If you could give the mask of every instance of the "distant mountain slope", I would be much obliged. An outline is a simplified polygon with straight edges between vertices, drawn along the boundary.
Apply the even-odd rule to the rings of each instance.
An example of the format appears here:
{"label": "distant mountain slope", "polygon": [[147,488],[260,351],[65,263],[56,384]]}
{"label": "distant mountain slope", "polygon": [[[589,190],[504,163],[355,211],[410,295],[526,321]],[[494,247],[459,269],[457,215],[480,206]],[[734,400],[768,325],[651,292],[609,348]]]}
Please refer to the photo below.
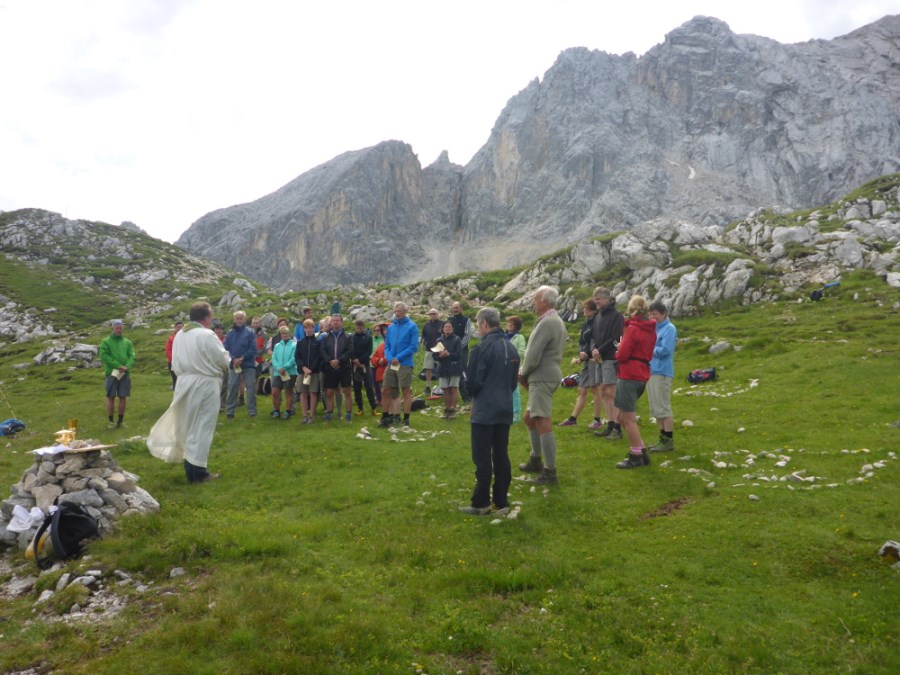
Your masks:
{"label": "distant mountain slope", "polygon": [[0,213],[0,251],[4,256],[0,268],[0,338],[16,341],[77,331],[112,318],[135,318],[163,311],[173,303],[219,293],[234,279],[234,273],[214,262],[189,254],[177,247],[128,228],[81,220],[69,220],[56,213],[37,209]]}
{"label": "distant mountain slope", "polygon": [[699,16],[673,31],[643,56],[610,54],[579,48],[565,50],[541,81],[535,80],[508,102],[485,145],[465,168],[450,163],[445,156],[424,170],[409,146],[396,140],[347,153],[304,174],[277,191],[254,202],[218,210],[199,219],[176,243],[192,252],[208,256],[272,286],[286,288],[321,287],[350,282],[402,282],[470,269],[488,269],[526,262],[547,251],[589,235],[625,228],[663,215],[720,227],[762,205],[796,208],[828,202],[869,179],[900,170],[900,16],[890,16],[835,40],[786,45],[761,37],[734,34],[722,21]]}

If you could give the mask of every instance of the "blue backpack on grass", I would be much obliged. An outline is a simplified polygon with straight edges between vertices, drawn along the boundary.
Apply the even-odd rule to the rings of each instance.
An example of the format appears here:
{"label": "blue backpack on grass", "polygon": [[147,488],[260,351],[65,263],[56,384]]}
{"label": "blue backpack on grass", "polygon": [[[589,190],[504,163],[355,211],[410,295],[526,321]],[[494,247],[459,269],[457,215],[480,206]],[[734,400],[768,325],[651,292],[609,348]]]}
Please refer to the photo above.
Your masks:
{"label": "blue backpack on grass", "polygon": [[14,418],[10,418],[0,423],[0,436],[11,436],[25,429],[25,423],[18,419]]}

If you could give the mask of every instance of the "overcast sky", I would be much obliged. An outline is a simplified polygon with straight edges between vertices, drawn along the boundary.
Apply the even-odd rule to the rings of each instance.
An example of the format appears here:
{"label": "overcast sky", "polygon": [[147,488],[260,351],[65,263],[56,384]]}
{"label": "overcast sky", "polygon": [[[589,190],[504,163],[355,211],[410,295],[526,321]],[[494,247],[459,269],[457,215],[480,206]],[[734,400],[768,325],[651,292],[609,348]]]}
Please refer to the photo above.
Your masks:
{"label": "overcast sky", "polygon": [[173,242],[190,224],[211,210],[255,200],[336,155],[395,138],[409,143],[425,167],[446,148],[452,161],[464,165],[485,142],[504,104],[536,77],[542,77],[563,49],[579,46],[620,54],[631,51],[639,55],[663,41],[665,34],[697,15],[716,16],[738,33],[751,33],[790,43],[842,35],[900,9],[899,0],[755,0],[747,3],[718,0],[605,1],[557,0],[367,0],[314,2],[281,0],[0,0],[0,211],[37,206],[66,216],[117,224],[128,219],[158,238]]}

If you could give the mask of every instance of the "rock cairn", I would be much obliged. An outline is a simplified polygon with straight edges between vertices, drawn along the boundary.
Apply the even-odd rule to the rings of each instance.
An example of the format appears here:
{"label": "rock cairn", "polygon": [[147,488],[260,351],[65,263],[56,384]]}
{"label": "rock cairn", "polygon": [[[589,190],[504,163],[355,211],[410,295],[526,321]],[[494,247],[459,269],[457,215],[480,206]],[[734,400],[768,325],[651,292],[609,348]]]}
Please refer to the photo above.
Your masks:
{"label": "rock cairn", "polygon": [[[91,515],[98,519],[102,532],[110,531],[121,516],[159,512],[160,505],[148,492],[137,486],[139,477],[122,469],[106,449],[83,452],[66,452],[36,457],[34,464],[24,472],[20,482],[12,486],[12,495],[0,504],[0,543],[25,549],[33,538],[40,523],[25,532],[12,532],[6,528],[13,518],[13,509],[18,505],[29,511],[35,507],[41,509],[46,516],[55,500],[83,505]],[[100,444],[95,441],[79,441],[87,447]]]}

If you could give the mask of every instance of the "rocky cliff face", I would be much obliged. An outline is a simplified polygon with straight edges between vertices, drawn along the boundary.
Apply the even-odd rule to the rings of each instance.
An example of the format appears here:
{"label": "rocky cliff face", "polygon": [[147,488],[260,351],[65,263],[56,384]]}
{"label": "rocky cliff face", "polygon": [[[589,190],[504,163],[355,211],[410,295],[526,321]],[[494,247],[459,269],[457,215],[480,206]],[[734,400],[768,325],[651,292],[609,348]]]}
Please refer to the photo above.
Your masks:
{"label": "rocky cliff face", "polygon": [[317,288],[348,282],[404,282],[464,270],[490,269],[521,263],[590,235],[627,228],[665,215],[719,228],[763,204],[796,208],[827,202],[875,176],[900,171],[900,16],[892,16],[834,40],[785,45],[761,37],[733,34],[723,22],[699,16],[677,29],[644,56],[614,55],[578,48],[563,52],[541,81],[535,80],[507,103],[486,144],[465,168],[453,165],[444,156],[423,171],[409,146],[395,141],[339,156],[259,201],[204,215],[177,243],[192,252],[208,256],[274,287]]}
{"label": "rocky cliff face", "polygon": [[252,203],[223,209],[204,216],[179,238],[178,245],[239,270],[276,288],[324,288],[365,280],[390,280],[394,283],[417,277],[425,261],[438,257],[438,244],[451,236],[453,222],[458,219],[458,197],[461,167],[450,164],[445,156],[424,171],[409,145],[398,141],[388,141],[371,148],[346,153],[302,175],[279,190]]}

